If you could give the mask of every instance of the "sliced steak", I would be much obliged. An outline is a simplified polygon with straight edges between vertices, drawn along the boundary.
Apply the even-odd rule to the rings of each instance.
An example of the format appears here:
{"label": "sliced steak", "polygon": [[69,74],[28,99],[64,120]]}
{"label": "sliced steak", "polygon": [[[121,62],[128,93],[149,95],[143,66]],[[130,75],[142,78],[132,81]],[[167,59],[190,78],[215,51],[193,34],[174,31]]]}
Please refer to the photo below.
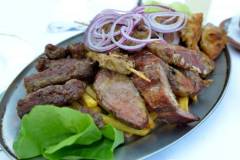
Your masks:
{"label": "sliced steak", "polygon": [[[65,59],[51,60],[45,58],[40,57],[38,61],[39,62],[38,65],[38,70],[39,72],[43,71],[47,69],[52,69],[60,67],[65,65],[66,64],[73,64],[83,60],[79,60],[70,58],[66,59],[65,57]],[[82,61],[87,61],[89,60],[87,60],[86,59]]]}
{"label": "sliced steak", "polygon": [[67,53],[73,58],[80,59],[84,57],[86,52],[87,52],[87,50],[84,44],[85,43],[78,43],[74,44],[70,44],[67,48]]}
{"label": "sliced steak", "polygon": [[159,57],[167,63],[175,65],[181,68],[194,71],[200,74],[204,77],[206,77],[209,73],[213,71],[214,67],[214,62],[205,55],[203,53],[195,51],[195,50],[188,49],[181,46],[174,45],[168,44],[167,43],[163,45],[158,42],[152,42],[147,46],[150,51]]}
{"label": "sliced steak", "polygon": [[65,58],[67,55],[66,49],[62,47],[59,47],[55,45],[51,44],[47,44],[45,47],[45,49],[44,54],[50,59],[56,59]]}
{"label": "sliced steak", "polygon": [[79,80],[74,79],[67,82],[63,85],[51,85],[44,88],[38,90],[27,95],[25,98],[18,101],[17,110],[19,116],[21,117],[25,114],[31,111],[31,110],[35,105],[44,104],[53,104],[59,106],[68,105],[66,104],[71,104],[72,101],[76,101],[80,99],[85,90],[86,84],[83,82]]}
{"label": "sliced steak", "polygon": [[40,56],[37,60],[35,67],[36,68],[38,72],[40,72],[47,69],[48,68],[48,64],[51,60],[45,55],[41,55],[43,56]]}
{"label": "sliced steak", "polygon": [[194,86],[194,82],[192,82],[192,80],[184,75],[182,72],[177,69],[174,68],[164,62],[165,61],[160,60],[161,64],[162,65],[164,69],[170,84],[172,90],[175,95],[180,96],[187,96],[192,95],[198,93],[201,88],[195,88]]}
{"label": "sliced steak", "polygon": [[133,58],[134,58],[137,69],[143,72],[151,81],[152,82],[149,82],[145,81],[138,77],[134,75],[133,75],[132,79],[134,83],[134,84],[140,92],[143,97],[144,97],[145,101],[148,105],[150,111],[151,110],[156,111],[158,114],[160,119],[170,120],[168,121],[170,122],[183,123],[198,120],[198,117],[195,116],[190,113],[185,112],[180,109],[176,100],[175,96],[172,91],[165,72],[164,67],[162,67],[160,58],[154,55],[149,52],[145,52],[143,53],[139,53],[134,55]]}
{"label": "sliced steak", "polygon": [[94,88],[96,92],[98,101],[102,107],[112,114],[117,118],[127,123],[133,127],[136,128],[141,129],[146,127],[148,123],[148,116],[143,99],[142,99],[134,85],[130,79],[126,76],[118,73],[103,69],[103,70],[99,71],[96,77],[96,79],[94,83]]}
{"label": "sliced steak", "polygon": [[138,70],[143,72],[151,81],[152,82],[148,82],[144,80],[143,80],[137,76],[133,75],[132,79],[134,83],[134,84],[140,92],[144,98],[146,103],[147,103],[150,110],[161,111],[175,111],[175,110],[178,105],[175,96],[172,91],[165,72],[164,69],[161,64],[161,60],[157,57],[149,52],[143,52],[145,53],[135,54],[134,58],[136,66]]}
{"label": "sliced steak", "polygon": [[[94,68],[94,62],[87,59],[75,60],[77,59],[63,59],[65,60],[49,61],[50,62],[47,66],[49,67],[49,68],[41,72],[35,74],[28,77],[24,78],[24,81],[25,87],[28,93],[30,93],[39,89],[45,87],[49,85],[60,84],[62,84],[71,79],[77,79],[86,80],[93,79],[94,73],[95,75]],[[53,66],[51,67],[48,66]]]}
{"label": "sliced steak", "polygon": [[176,112],[158,112],[158,118],[161,120],[165,121],[169,123],[189,123],[191,122],[200,120],[200,118],[192,114],[193,113],[182,111],[184,110],[177,109]]}
{"label": "sliced steak", "polygon": [[193,94],[197,94],[202,88],[209,86],[209,84],[213,81],[209,80],[204,80],[200,77],[198,73],[191,71],[184,70],[183,72],[185,76],[189,78],[190,80],[191,78],[191,81],[194,87],[194,90],[197,91]]}

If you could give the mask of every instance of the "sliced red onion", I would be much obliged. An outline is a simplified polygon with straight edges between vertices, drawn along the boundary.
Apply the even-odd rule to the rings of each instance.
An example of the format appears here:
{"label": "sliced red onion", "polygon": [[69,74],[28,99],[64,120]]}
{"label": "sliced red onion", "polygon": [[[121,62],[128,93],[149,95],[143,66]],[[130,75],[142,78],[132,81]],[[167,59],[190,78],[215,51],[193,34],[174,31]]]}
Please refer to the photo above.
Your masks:
{"label": "sliced red onion", "polygon": [[[114,34],[116,26],[117,26],[117,24],[123,20],[125,20],[125,22],[129,24],[128,28],[127,26],[122,26],[122,28],[120,28],[120,32],[121,30],[127,33],[128,34],[129,34],[133,31],[134,25],[134,20],[137,21],[142,18],[142,15],[138,14],[126,14],[122,16],[117,19],[112,25],[112,27],[110,33],[112,35]],[[115,36],[112,36],[111,39],[114,44],[119,47],[125,49],[123,46],[125,45],[121,44],[126,40],[124,37],[122,37],[117,41],[115,38]]]}
{"label": "sliced red onion", "polygon": [[[137,7],[130,11],[124,11],[109,9],[103,11],[96,15],[89,26],[86,32],[85,39],[85,44],[91,49],[99,52],[103,52],[108,51],[116,47],[131,51],[139,50],[139,49],[143,48],[146,44],[157,40],[162,42],[164,45],[166,42],[163,35],[165,33],[170,33],[174,34],[174,40],[170,43],[179,44],[179,38],[176,32],[185,26],[186,22],[186,16],[182,13],[176,12],[172,9],[168,7],[159,5],[148,5],[146,6],[141,6]],[[144,39],[138,39],[131,36],[133,29],[143,21],[144,25],[148,32],[148,36]],[[162,12],[152,13],[144,13],[144,9],[150,7],[160,8]],[[156,21],[156,17],[170,17],[163,21],[159,23]],[[109,24],[111,25],[110,31],[106,32],[104,29],[104,26]],[[130,46],[125,44],[124,45],[125,41],[133,42],[134,45]],[[152,35],[155,35],[159,38],[151,38]],[[116,36],[120,37],[120,39],[116,40]],[[118,29],[115,28],[118,27]]]}
{"label": "sliced red onion", "polygon": [[[168,33],[175,32],[180,30],[185,26],[186,22],[186,18],[185,14],[178,12],[159,12],[155,13],[151,13],[146,15],[146,16],[150,23],[153,30],[159,32],[164,33]],[[157,22],[156,18],[159,17],[171,17],[174,16],[178,17],[176,22],[171,24],[166,24]]]}

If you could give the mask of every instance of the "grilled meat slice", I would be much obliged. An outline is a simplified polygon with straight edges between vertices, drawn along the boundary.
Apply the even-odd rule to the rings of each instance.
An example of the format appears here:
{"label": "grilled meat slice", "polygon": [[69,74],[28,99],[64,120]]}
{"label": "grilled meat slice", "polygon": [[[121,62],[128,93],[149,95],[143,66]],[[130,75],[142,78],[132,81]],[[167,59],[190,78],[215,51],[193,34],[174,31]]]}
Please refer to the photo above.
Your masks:
{"label": "grilled meat slice", "polygon": [[43,71],[47,69],[52,69],[60,67],[65,65],[66,64],[72,64],[77,63],[81,61],[91,61],[89,60],[88,60],[84,59],[86,60],[80,59],[82,60],[72,59],[71,58],[65,59],[51,60],[40,57],[38,61],[39,62],[36,66],[36,67],[39,72]]}
{"label": "grilled meat slice", "polygon": [[40,72],[47,69],[48,67],[46,66],[49,66],[45,64],[47,64],[51,61],[50,60],[46,55],[41,55],[43,56],[40,56],[37,60],[35,67],[36,68],[38,72]]}
{"label": "grilled meat slice", "polygon": [[74,44],[70,44],[67,48],[67,50],[66,50],[69,55],[73,58],[79,59],[83,58],[86,52],[87,52],[87,48],[85,47],[84,43],[78,43]]}
{"label": "grilled meat slice", "polygon": [[158,118],[169,123],[182,123],[182,124],[200,120],[200,118],[192,114],[193,113],[182,111],[184,110],[177,109],[176,112],[158,112]]}
{"label": "grilled meat slice", "polygon": [[[48,65],[48,66],[49,68],[41,72],[35,74],[28,77],[25,77],[24,80],[25,87],[28,93],[32,92],[49,85],[60,84],[62,84],[71,79],[77,79],[86,80],[93,79],[94,73],[94,62],[91,61],[87,59],[75,60],[77,59],[67,59],[63,60],[51,61]],[[55,66],[53,67],[49,67],[50,66]]]}
{"label": "grilled meat slice", "polygon": [[50,59],[56,59],[65,58],[67,55],[66,49],[62,47],[59,47],[55,45],[51,44],[47,44],[45,47],[45,49],[44,54]]}
{"label": "grilled meat slice", "polygon": [[176,100],[175,96],[172,91],[168,82],[166,74],[161,64],[161,59],[156,56],[152,54],[149,52],[145,52],[143,53],[139,53],[134,55],[133,57],[135,61],[137,69],[144,72],[148,77],[149,79],[150,77],[151,82],[148,82],[141,79],[133,75],[132,79],[134,83],[134,84],[140,92],[141,94],[144,98],[146,103],[148,104],[149,110],[153,110],[157,112],[159,116],[160,119],[163,119],[169,121],[169,122],[180,123],[190,122],[198,120],[198,117],[197,117],[190,113],[184,111],[180,109]]}
{"label": "grilled meat slice", "polygon": [[152,82],[148,82],[144,81],[137,77],[133,75],[132,79],[134,84],[140,92],[144,98],[146,103],[147,103],[150,110],[161,111],[175,111],[175,110],[178,105],[178,104],[175,98],[175,95],[173,94],[164,69],[161,64],[160,59],[154,55],[148,52],[144,52],[144,53],[134,55],[133,58],[134,58],[137,69],[145,73],[145,74],[151,81]]}
{"label": "grilled meat slice", "polygon": [[189,78],[185,76],[182,72],[167,64],[163,61],[160,59],[161,64],[164,69],[165,72],[169,81],[171,88],[174,94],[178,96],[189,96],[198,93],[201,88],[195,88],[194,85],[195,82],[194,82]]}
{"label": "grilled meat slice", "polygon": [[146,127],[148,123],[148,114],[143,100],[132,82],[127,76],[114,72],[107,70],[102,69],[98,73],[96,77],[96,79],[94,83],[94,88],[96,92],[98,101],[101,106],[109,112],[111,113],[117,118],[127,123],[133,127],[135,128],[142,129]]}
{"label": "grilled meat slice", "polygon": [[196,14],[191,14],[193,15],[189,17],[186,25],[181,31],[181,37],[182,41],[186,43],[187,48],[195,50],[199,50],[198,43],[200,40],[201,36],[202,24],[203,18],[203,14],[201,13],[194,13]]}
{"label": "grilled meat slice", "polygon": [[63,84],[65,85],[51,85],[44,88],[38,90],[27,95],[25,98],[18,101],[17,110],[19,117],[21,117],[25,114],[31,111],[31,110],[35,105],[44,104],[54,104],[58,106],[61,106],[71,104],[72,101],[76,101],[79,100],[84,92],[86,85],[85,83],[79,80],[73,79]]}
{"label": "grilled meat slice", "polygon": [[206,77],[209,73],[213,71],[214,67],[214,62],[201,52],[195,53],[198,51],[188,49],[180,46],[168,44],[164,44],[164,45],[158,42],[152,42],[147,46],[150,51],[159,57],[166,62],[170,64],[172,64],[184,69],[191,70],[197,72],[203,76],[204,77]]}
{"label": "grilled meat slice", "polygon": [[203,27],[203,29],[201,37],[200,46],[203,51],[212,59],[216,59],[218,57],[225,46],[227,42],[227,36],[226,32],[222,28],[214,26],[214,25],[209,23]]}
{"label": "grilled meat slice", "polygon": [[120,53],[114,52],[108,55],[107,54],[103,54],[94,52],[89,52],[85,55],[87,55],[87,57],[93,60],[98,62],[100,67],[103,68],[123,74],[127,75],[131,73],[132,72],[128,69],[130,68],[134,68],[134,63],[129,59],[127,55],[123,55]]}
{"label": "grilled meat slice", "polygon": [[193,93],[196,94],[203,88],[209,86],[209,84],[213,81],[209,80],[204,80],[200,77],[198,73],[191,71],[184,70],[183,73],[184,75],[190,79],[194,87],[195,92]]}

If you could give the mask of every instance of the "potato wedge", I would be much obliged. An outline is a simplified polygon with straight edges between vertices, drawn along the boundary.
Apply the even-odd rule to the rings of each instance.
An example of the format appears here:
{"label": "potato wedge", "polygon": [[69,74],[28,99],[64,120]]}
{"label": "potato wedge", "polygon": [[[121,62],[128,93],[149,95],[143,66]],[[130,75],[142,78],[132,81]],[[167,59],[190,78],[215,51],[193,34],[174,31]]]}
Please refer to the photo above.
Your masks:
{"label": "potato wedge", "polygon": [[[109,124],[118,129],[122,131],[126,132],[130,134],[141,136],[144,136],[148,134],[151,130],[150,128],[141,129],[141,130],[130,127],[127,125],[117,120],[111,116],[106,115],[102,114],[102,116],[104,123]],[[154,127],[152,126],[154,126],[153,122],[150,126]]]}
{"label": "potato wedge", "polygon": [[189,101],[189,97],[187,96],[185,97],[180,97],[178,100],[179,105],[181,109],[187,112],[189,112],[189,105],[188,107]]}
{"label": "potato wedge", "polygon": [[85,106],[86,104],[86,107],[92,108],[96,108],[97,106],[97,101],[92,98],[89,94],[85,93],[84,93],[82,97],[82,99]]}

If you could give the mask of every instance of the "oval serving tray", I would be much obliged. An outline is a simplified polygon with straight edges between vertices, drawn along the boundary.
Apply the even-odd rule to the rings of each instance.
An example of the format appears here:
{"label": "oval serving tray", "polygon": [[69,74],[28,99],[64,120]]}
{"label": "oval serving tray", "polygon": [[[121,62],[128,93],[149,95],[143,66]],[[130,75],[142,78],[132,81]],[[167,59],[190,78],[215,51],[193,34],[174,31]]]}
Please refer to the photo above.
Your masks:
{"label": "oval serving tray", "polygon": [[[156,128],[151,134],[147,136],[119,147],[116,152],[115,156],[117,160],[138,159],[143,159],[157,152],[161,151],[165,148],[181,139],[189,133],[194,128],[200,125],[214,110],[222,97],[227,85],[229,80],[231,64],[228,49],[226,48],[221,55],[216,61],[216,69],[209,77],[207,77],[215,81],[209,87],[202,90],[198,97],[198,102],[192,105],[191,106],[191,112],[197,115],[201,118],[201,121],[192,123],[184,127],[176,127],[172,125],[166,125],[162,127]],[[2,149],[13,159],[16,159],[15,155],[13,151],[12,145],[17,134],[19,127],[20,120],[17,115],[16,108],[17,101],[25,95],[25,90],[23,84],[23,78],[36,72],[35,68],[35,64],[36,60],[35,60],[27,66],[16,78],[8,88],[5,93],[1,101],[0,106],[0,141]],[[80,42],[82,39],[82,34],[78,34],[80,35],[75,36],[60,43],[59,46],[65,47],[72,43]]]}

